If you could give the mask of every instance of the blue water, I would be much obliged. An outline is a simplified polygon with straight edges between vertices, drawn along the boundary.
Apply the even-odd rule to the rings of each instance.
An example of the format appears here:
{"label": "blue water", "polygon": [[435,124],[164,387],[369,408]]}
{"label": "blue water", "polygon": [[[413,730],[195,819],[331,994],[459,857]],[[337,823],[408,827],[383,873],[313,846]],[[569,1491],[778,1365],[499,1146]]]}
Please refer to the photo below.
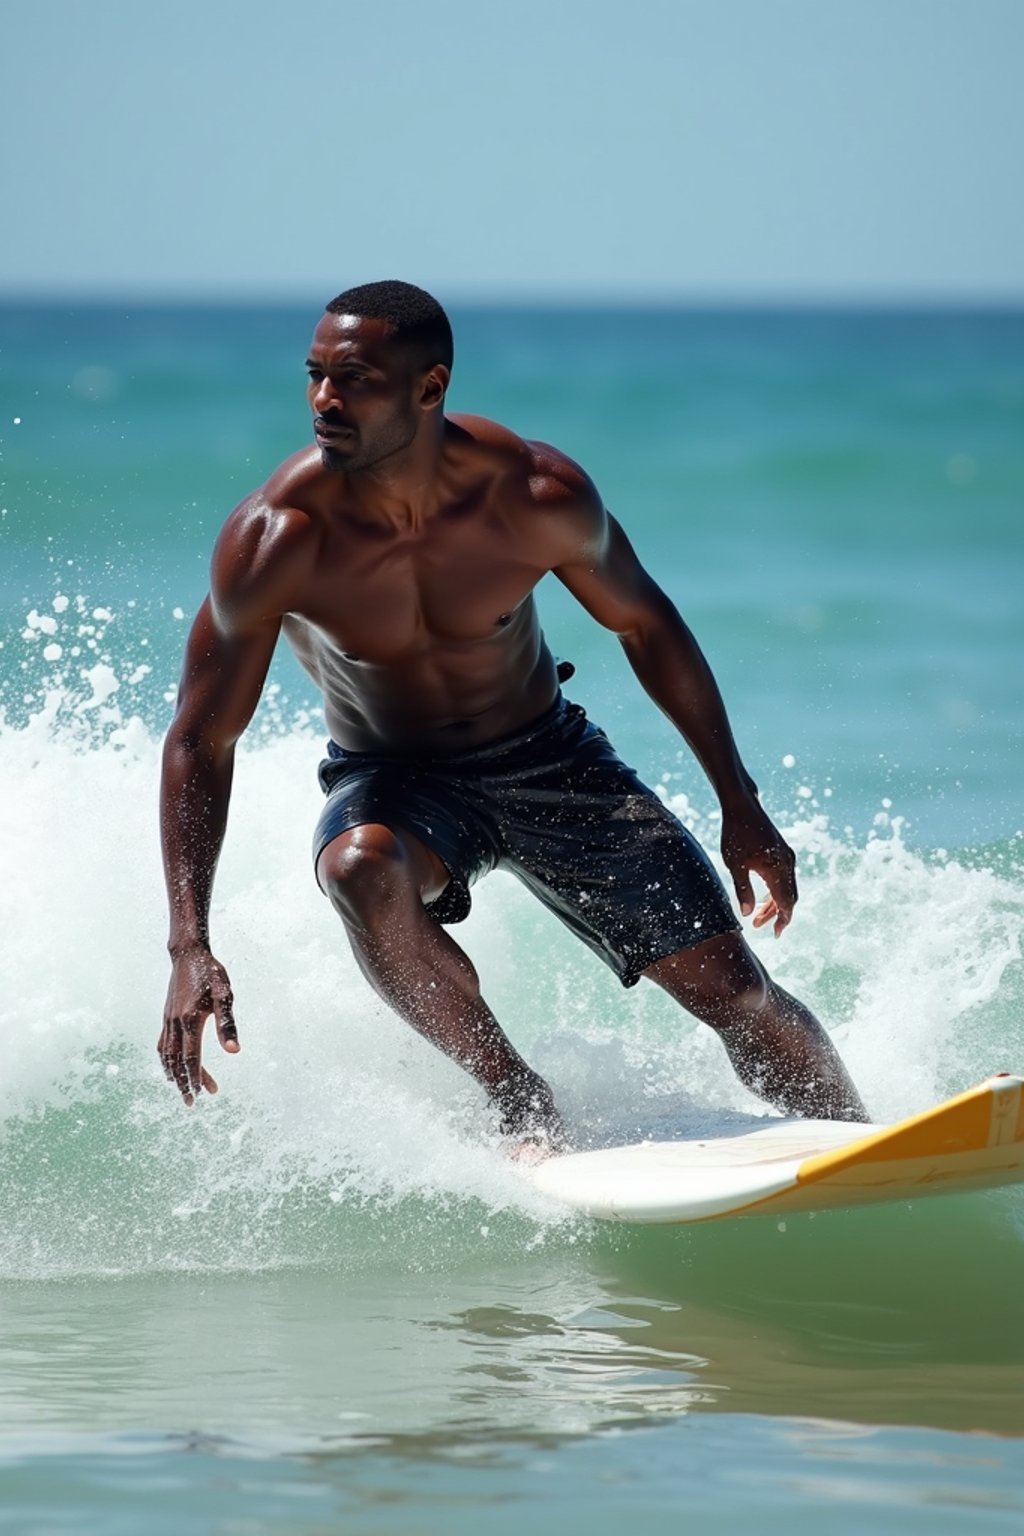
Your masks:
{"label": "blue water", "polygon": [[[158,1073],[154,1050],[166,975],[165,920],[154,816],[159,747],[213,538],[228,509],[308,435],[302,364],[315,311],[0,308],[0,924],[0,1005],[8,1046],[0,1066],[0,1478],[11,1529],[323,1531],[347,1520],[368,1531],[559,1528],[572,1517],[599,1529],[734,1528],[851,1532],[1019,1528],[1024,1400],[1018,1305],[1024,1279],[1024,1208],[1017,1193],[674,1233],[623,1233],[566,1218],[540,1200],[502,1159],[476,1087],[388,1016],[360,979],[307,867],[323,730],[308,683],[283,655],[242,749],[213,912],[214,944],[235,981],[242,1055],[217,1063],[223,1092],[187,1116]],[[478,313],[456,314],[457,360],[451,403],[556,443],[584,464],[711,656],[749,767],[799,855],[802,901],[785,939],[756,938],[766,961],[829,1025],[876,1119],[913,1112],[997,1069],[1024,1070],[1024,821],[1019,790],[1024,697],[1024,314]],[[515,1043],[550,1077],[573,1125],[608,1136],[707,1128],[760,1108],[735,1082],[716,1041],[645,986],[627,994],[510,880],[483,883],[462,936]],[[572,692],[715,850],[714,806],[699,772],[605,634],[551,581],[539,596],[552,646],[578,665]]]}

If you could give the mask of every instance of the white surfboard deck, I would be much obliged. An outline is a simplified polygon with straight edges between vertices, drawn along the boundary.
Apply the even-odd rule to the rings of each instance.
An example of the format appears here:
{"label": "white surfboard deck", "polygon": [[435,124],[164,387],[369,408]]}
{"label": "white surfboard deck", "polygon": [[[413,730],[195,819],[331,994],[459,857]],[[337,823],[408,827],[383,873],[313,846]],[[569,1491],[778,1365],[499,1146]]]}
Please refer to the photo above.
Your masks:
{"label": "white surfboard deck", "polygon": [[906,1200],[929,1194],[962,1192],[1024,1180],[1024,1078],[1001,1073],[928,1111],[890,1125],[785,1119],[739,1135],[690,1141],[654,1142],[554,1156],[525,1170],[533,1183],[546,1194],[579,1211],[595,1217],[642,1224],[690,1223],[743,1215],[799,1212],[874,1202]]}

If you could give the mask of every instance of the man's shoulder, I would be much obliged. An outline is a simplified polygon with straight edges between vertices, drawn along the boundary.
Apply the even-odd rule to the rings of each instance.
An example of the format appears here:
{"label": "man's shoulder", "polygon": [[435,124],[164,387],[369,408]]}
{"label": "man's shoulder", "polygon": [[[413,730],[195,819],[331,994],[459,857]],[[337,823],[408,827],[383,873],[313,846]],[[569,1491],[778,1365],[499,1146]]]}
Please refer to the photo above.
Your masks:
{"label": "man's shoulder", "polygon": [[448,418],[457,428],[468,436],[479,449],[491,456],[496,468],[505,470],[510,477],[521,478],[532,505],[538,510],[578,509],[600,508],[600,499],[592,480],[583,468],[565,452],[549,443],[524,438],[504,425],[482,417],[459,413]]}
{"label": "man's shoulder", "polygon": [[253,495],[274,512],[284,515],[296,513],[309,519],[319,506],[325,482],[329,477],[323,466],[321,451],[312,443],[301,449],[282,462]]}
{"label": "man's shoulder", "polygon": [[292,582],[320,544],[320,520],[316,514],[316,489],[323,472],[316,448],[301,451],[282,463],[263,484],[251,492],[235,507],[226,520],[215,545],[212,566],[212,588],[216,607],[236,612],[287,610]]}
{"label": "man's shoulder", "polygon": [[468,454],[495,473],[523,471],[527,468],[529,459],[529,445],[520,435],[501,423],[472,413],[447,413],[446,420],[449,430],[449,444],[460,456]]}
{"label": "man's shoulder", "polygon": [[290,543],[310,532],[317,520],[317,492],[324,477],[319,454],[315,447],[301,450],[279,465],[264,483],[249,493],[233,510],[223,525],[219,541],[234,546],[237,558],[254,557],[269,544]]}

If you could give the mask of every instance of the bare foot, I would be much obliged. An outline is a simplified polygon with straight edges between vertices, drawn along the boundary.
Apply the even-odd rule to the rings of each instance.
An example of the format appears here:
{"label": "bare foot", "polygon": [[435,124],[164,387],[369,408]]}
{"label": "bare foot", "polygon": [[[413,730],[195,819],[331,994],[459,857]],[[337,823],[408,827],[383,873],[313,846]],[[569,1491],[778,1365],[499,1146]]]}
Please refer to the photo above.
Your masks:
{"label": "bare foot", "polygon": [[493,1097],[501,1110],[500,1130],[509,1140],[508,1155],[515,1160],[533,1164],[566,1149],[565,1132],[550,1089],[540,1076],[531,1073],[503,1086]]}
{"label": "bare foot", "polygon": [[555,1145],[547,1139],[530,1138],[509,1142],[503,1150],[510,1159],[524,1166],[536,1166],[551,1157],[559,1154],[564,1148]]}

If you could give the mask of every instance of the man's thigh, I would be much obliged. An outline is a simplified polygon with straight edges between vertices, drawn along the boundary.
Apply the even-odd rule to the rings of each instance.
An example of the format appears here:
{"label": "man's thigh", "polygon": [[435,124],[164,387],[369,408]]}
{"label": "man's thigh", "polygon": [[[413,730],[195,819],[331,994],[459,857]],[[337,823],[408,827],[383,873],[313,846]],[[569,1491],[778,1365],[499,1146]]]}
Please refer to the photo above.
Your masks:
{"label": "man's thigh", "polygon": [[320,782],[327,795],[313,837],[313,865],[321,885],[323,857],[329,846],[347,837],[336,853],[355,846],[369,835],[359,829],[378,826],[409,845],[424,892],[422,898],[433,918],[442,923],[459,922],[470,910],[469,884],[497,860],[485,826],[466,804],[452,778],[368,755],[345,753],[336,748],[320,767]]}
{"label": "man's thigh", "polygon": [[615,752],[605,735],[588,724],[571,759],[561,758],[547,772],[530,775],[507,800],[511,808],[503,831],[508,852],[503,862],[629,986],[653,963],[739,926],[719,876],[697,840]]}

